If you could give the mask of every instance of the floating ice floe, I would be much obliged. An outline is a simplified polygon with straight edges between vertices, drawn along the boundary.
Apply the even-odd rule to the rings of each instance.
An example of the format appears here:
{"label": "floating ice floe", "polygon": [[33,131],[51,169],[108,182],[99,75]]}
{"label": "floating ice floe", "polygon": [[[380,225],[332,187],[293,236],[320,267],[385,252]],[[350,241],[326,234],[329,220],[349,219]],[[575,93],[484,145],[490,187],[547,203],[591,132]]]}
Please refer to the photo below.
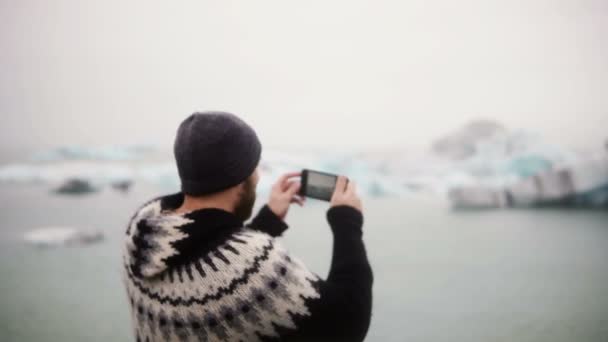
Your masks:
{"label": "floating ice floe", "polygon": [[129,190],[133,183],[133,181],[129,180],[118,180],[110,183],[110,185],[112,188],[122,192],[126,192]]}
{"label": "floating ice floe", "polygon": [[28,231],[23,237],[26,243],[40,247],[74,246],[81,245],[86,245],[100,242],[104,239],[104,235],[101,231],[95,230],[83,230],[71,227],[45,227]]}
{"label": "floating ice floe", "polygon": [[54,193],[65,195],[79,195],[91,193],[98,191],[98,188],[95,187],[86,180],[77,178],[73,178],[67,180],[58,187],[53,190]]}

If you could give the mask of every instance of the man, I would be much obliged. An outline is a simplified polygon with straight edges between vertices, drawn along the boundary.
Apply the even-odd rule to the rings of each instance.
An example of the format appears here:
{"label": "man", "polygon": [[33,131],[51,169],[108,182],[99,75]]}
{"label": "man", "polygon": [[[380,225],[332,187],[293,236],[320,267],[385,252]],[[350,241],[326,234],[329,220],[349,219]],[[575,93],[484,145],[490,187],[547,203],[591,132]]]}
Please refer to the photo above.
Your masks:
{"label": "man", "polygon": [[259,179],[258,165],[261,153],[261,145],[253,129],[235,115],[221,112],[194,113],[180,124],[174,144],[174,151],[182,191],[152,199],[140,207],[132,217],[127,227],[124,254],[124,279],[131,308],[135,337],[139,341],[360,341],[364,339],[370,323],[372,298],[372,274],[362,239],[362,208],[353,183],[340,176],[326,215],[334,236],[332,264],[326,281],[309,271],[302,262],[289,254],[277,239],[287,228],[285,218],[291,203],[303,204],[304,199],[297,195],[300,184],[295,179],[300,173],[289,173],[281,177],[272,188],[269,200],[250,223],[243,224],[251,215],[256,195],[255,189]]}

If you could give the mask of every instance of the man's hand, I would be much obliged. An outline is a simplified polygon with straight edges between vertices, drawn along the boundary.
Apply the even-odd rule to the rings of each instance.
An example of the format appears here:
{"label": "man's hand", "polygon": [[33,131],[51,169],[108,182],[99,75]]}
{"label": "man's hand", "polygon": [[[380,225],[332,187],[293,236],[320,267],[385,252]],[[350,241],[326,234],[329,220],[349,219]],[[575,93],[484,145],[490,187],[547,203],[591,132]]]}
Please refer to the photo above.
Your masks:
{"label": "man's hand", "polygon": [[305,200],[303,197],[297,195],[301,184],[299,181],[292,180],[292,178],[298,177],[302,174],[299,172],[293,172],[282,175],[272,187],[268,203],[269,208],[279,217],[284,221],[291,203],[296,203],[302,206]]}
{"label": "man's hand", "polygon": [[356,192],[356,184],[352,181],[348,181],[348,184],[345,176],[338,176],[335,189],[330,202],[331,207],[342,205],[350,206],[362,212],[362,203],[359,197]]}

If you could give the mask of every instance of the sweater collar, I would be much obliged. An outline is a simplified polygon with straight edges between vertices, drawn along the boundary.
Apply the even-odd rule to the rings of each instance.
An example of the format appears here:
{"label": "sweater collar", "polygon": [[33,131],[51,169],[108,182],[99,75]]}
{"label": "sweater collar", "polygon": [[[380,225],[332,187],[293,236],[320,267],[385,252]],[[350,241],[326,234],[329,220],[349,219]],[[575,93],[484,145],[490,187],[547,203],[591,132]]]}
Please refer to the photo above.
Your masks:
{"label": "sweater collar", "polygon": [[148,202],[138,209],[131,219],[127,231],[128,263],[134,275],[146,277],[157,275],[169,267],[182,263],[216,247],[235,231],[243,227],[243,222],[232,213],[218,208],[207,208],[199,209],[185,213],[176,213],[170,212],[182,205],[184,198],[183,192],[175,193],[158,197]]}
{"label": "sweater collar", "polygon": [[160,215],[167,217],[174,216],[191,220],[203,229],[208,230],[212,230],[217,227],[234,226],[242,226],[243,222],[234,214],[223,209],[217,208],[204,208],[198,209],[184,213],[174,213],[173,211],[181,206],[184,200],[184,194],[181,192],[177,192],[172,194],[160,197]]}

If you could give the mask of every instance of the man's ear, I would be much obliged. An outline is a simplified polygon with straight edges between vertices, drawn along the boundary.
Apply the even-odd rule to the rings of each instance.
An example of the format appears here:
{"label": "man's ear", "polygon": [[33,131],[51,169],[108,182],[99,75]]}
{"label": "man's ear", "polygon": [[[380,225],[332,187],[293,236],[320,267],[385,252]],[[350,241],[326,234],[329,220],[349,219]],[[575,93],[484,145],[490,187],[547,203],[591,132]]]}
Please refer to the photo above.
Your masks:
{"label": "man's ear", "polygon": [[246,188],[249,178],[248,178],[237,185],[236,188],[235,193],[239,196],[245,194],[247,189]]}
{"label": "man's ear", "polygon": [[244,187],[244,182],[242,182],[236,185],[232,188],[232,192],[236,194],[240,194],[243,191]]}

